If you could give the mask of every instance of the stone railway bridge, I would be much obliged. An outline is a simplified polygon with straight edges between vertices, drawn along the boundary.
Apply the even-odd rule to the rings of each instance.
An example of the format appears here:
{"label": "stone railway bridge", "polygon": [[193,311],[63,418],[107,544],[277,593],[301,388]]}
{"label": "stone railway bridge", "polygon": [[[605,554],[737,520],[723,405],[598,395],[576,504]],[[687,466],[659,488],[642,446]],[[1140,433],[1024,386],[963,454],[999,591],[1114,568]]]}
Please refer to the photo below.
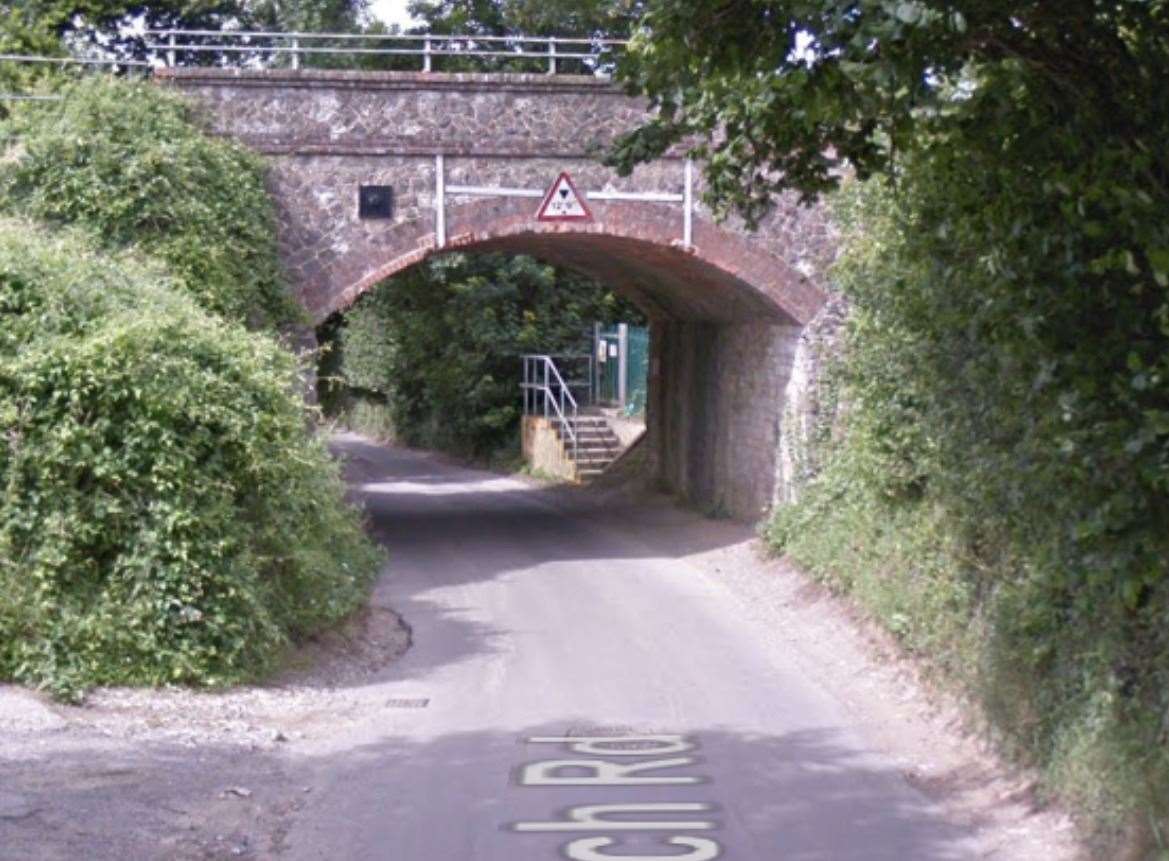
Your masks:
{"label": "stone railway bridge", "polygon": [[[823,213],[782,199],[755,234],[734,223],[716,224],[698,202],[702,180],[681,155],[664,157],[623,179],[597,162],[595,154],[616,136],[647,118],[645,103],[604,81],[589,77],[506,74],[376,73],[307,70],[267,71],[193,68],[158,70],[161,79],[201,102],[215,131],[266,155],[280,220],[280,249],[291,283],[315,321],[321,322],[379,282],[433,255],[454,250],[523,253],[593,275],[635,301],[652,321],[647,443],[653,468],[663,487],[704,508],[755,519],[788,488],[791,466],[784,454],[784,411],[798,411],[805,385],[801,371],[801,332],[825,304],[822,275],[834,251],[832,231]],[[587,222],[543,222],[535,219],[540,199],[562,170],[570,173],[593,215]],[[360,219],[357,198],[362,185],[392,186],[395,200],[392,218]]]}

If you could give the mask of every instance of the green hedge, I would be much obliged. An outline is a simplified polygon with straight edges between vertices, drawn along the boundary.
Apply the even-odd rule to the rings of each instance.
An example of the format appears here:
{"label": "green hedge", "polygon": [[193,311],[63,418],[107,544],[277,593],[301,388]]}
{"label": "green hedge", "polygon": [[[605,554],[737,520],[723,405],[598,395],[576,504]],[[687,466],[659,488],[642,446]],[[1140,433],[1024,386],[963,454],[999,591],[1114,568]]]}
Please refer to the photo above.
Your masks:
{"label": "green hedge", "polygon": [[[837,373],[846,407],[824,449],[803,460],[827,464],[793,505],[779,510],[768,530],[772,542],[829,584],[853,595],[928,664],[975,696],[1003,746],[1044,773],[1047,789],[1075,802],[1105,837],[1143,835],[1148,851],[1169,828],[1169,503],[1169,301],[1164,272],[1119,252],[1136,235],[1123,220],[1098,212],[1117,200],[1136,209],[1169,205],[1165,191],[1138,194],[1140,165],[1115,170],[1109,198],[1087,207],[1088,227],[1064,193],[995,153],[959,162],[930,152],[907,159],[895,190],[878,181],[852,184],[837,203],[847,242],[835,275],[855,308]],[[1016,145],[1043,150],[1043,160],[1084,169],[1091,155],[1068,140],[1048,141],[1039,127]],[[1146,235],[1166,233],[1164,218],[1141,228]]]}
{"label": "green hedge", "polygon": [[243,147],[205,134],[193,108],[179,97],[150,82],[137,83],[94,77],[61,86],[62,102],[22,104],[0,129],[9,142],[9,153],[0,160],[0,207],[52,224],[78,225],[91,231],[107,249],[134,245],[165,262],[180,283],[204,308],[256,328],[277,326],[299,320],[301,314],[287,297],[277,266],[274,207],[264,188],[264,167],[260,158]]}
{"label": "green hedge", "polygon": [[26,222],[0,222],[0,575],[0,675],[72,696],[91,684],[180,682],[213,685],[257,676],[273,665],[288,642],[338,620],[359,606],[379,565],[379,554],[363,535],[357,515],[342,501],[343,486],[323,445],[310,436],[294,358],[268,337],[214,318],[181,294],[157,265],[102,256],[75,233],[54,238]]}

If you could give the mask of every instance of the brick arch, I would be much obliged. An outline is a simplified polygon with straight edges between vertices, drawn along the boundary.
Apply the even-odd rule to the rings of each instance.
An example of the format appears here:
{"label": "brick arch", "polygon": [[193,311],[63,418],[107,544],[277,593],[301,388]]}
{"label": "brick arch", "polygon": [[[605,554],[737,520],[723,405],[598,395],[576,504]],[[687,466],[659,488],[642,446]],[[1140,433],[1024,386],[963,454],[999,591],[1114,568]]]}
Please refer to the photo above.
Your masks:
{"label": "brick arch", "polygon": [[826,300],[821,288],[755,239],[746,237],[695,216],[692,247],[682,243],[682,214],[674,207],[638,202],[598,202],[591,204],[594,218],[591,222],[542,223],[533,219],[534,201],[528,199],[490,198],[447,207],[447,246],[438,249],[429,222],[406,222],[385,230],[377,244],[346,265],[349,283],[321,286],[301,298],[318,321],[352,304],[364,291],[436,254],[464,251],[521,253],[590,274],[629,296],[652,316],[675,320],[723,323],[769,321],[803,326]]}
{"label": "brick arch", "polygon": [[[702,507],[754,518],[773,500],[783,413],[794,383],[802,330],[823,303],[824,266],[830,261],[835,232],[827,213],[784,196],[752,236],[695,218],[692,247],[682,247],[683,215],[681,203],[590,202],[596,220],[589,224],[542,225],[534,221],[536,199],[457,197],[456,187],[545,189],[560,171],[570,171],[580,189],[679,194],[688,184],[684,160],[668,155],[622,178],[595,161],[595,153],[648,118],[646,102],[603,80],[571,76],[191,68],[169,73],[167,83],[193,96],[212,131],[266,154],[279,228],[280,253],[291,287],[315,320],[321,321],[388,277],[448,250],[520,252],[592,274],[640,303],[651,314],[651,382],[646,459],[658,483]],[[359,219],[356,194],[363,184],[394,188],[395,219]],[[436,250],[433,202],[440,187],[446,187],[446,249]],[[702,195],[705,180],[691,175],[692,192]]]}

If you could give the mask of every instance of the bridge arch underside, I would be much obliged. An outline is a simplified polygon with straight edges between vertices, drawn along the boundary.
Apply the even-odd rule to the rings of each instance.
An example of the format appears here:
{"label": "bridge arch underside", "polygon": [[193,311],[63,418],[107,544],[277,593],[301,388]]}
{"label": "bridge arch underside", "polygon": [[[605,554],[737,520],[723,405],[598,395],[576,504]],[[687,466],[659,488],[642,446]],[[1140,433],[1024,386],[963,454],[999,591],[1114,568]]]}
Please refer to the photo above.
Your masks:
{"label": "bridge arch underside", "polygon": [[431,230],[424,232],[415,225],[399,225],[392,236],[383,235],[384,258],[351,274],[354,279],[309,304],[318,320],[349,305],[364,291],[435,254],[461,251],[524,254],[591,275],[634,301],[650,318],[651,353],[646,445],[648,467],[655,484],[703,510],[746,519],[759,518],[774,500],[779,473],[781,418],[801,328],[823,304],[821,292],[787,264],[748,239],[699,218],[693,223],[693,246],[683,245],[679,213],[659,205],[624,202],[593,205],[594,220],[587,223],[536,223],[531,200],[480,200],[449,207],[447,243],[438,250]]}

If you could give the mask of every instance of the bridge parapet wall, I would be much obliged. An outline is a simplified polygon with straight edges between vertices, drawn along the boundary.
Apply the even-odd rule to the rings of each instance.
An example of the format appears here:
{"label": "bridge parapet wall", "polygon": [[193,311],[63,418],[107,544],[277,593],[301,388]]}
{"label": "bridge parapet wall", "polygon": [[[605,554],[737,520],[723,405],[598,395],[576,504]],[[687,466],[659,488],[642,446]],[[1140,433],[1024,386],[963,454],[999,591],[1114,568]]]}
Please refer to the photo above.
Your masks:
{"label": "bridge parapet wall", "polygon": [[452,155],[547,156],[588,156],[646,118],[644,102],[601,80],[580,76],[549,76],[525,74],[369,73],[324,70],[251,72],[246,70],[189,68],[159,71],[164,80],[198,96],[207,107],[214,130],[267,152],[401,154],[412,150],[423,155],[444,152]]}

